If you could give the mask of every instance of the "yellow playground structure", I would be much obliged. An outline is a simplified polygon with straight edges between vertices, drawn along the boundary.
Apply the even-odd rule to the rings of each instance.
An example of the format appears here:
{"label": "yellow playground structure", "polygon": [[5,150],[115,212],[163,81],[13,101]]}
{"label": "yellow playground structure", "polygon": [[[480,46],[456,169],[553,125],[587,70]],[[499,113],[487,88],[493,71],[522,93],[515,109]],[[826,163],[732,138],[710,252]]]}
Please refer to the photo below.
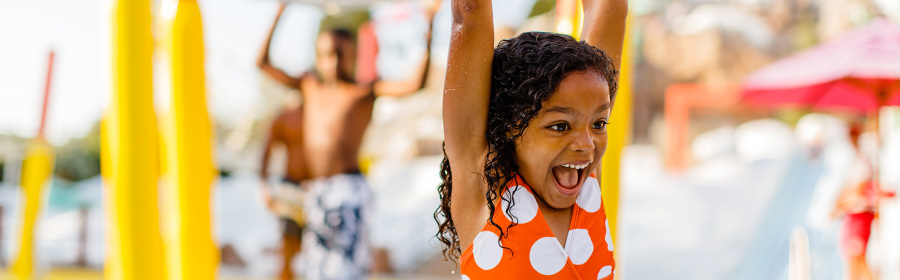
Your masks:
{"label": "yellow playground structure", "polygon": [[[177,0],[177,10],[165,23],[165,46],[167,50],[171,85],[169,110],[158,117],[154,108],[152,56],[156,45],[151,31],[153,24],[150,0],[113,0],[110,11],[111,29],[112,94],[108,108],[101,122],[101,166],[104,185],[107,229],[105,242],[107,253],[102,277],[109,280],[130,279],[215,279],[220,255],[213,237],[210,206],[216,171],[213,158],[212,123],[207,106],[205,82],[203,29],[200,10],[196,0]],[[44,187],[51,175],[54,161],[53,148],[43,139],[43,118],[40,133],[29,144],[24,163],[22,184],[24,205],[18,254],[7,274],[17,279],[36,279],[32,250],[34,246],[34,228]],[[603,196],[609,219],[609,225],[615,238],[619,190],[619,163],[622,149],[629,140],[632,105],[628,31],[620,76],[620,86],[611,119],[610,136],[601,175]],[[580,35],[582,11],[580,0],[558,0],[556,28],[561,33]],[[96,272],[86,274],[68,270],[55,270],[40,276],[52,279],[96,279]],[[45,114],[50,78],[49,73],[44,105]]]}

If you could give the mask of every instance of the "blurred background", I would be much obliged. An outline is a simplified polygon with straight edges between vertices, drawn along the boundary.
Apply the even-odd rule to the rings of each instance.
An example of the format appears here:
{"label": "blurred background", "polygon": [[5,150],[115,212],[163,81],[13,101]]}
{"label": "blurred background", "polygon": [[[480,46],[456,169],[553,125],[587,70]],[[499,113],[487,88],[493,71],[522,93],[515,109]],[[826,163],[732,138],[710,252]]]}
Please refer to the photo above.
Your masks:
{"label": "blurred background", "polygon": [[[842,217],[831,215],[843,189],[852,182],[857,156],[868,158],[882,189],[892,192],[900,187],[900,113],[892,106],[900,103],[900,0],[630,0],[622,95],[630,102],[617,102],[612,123],[621,127],[614,184],[620,196],[603,198],[618,203],[616,234],[618,279],[844,279],[844,269],[839,248]],[[101,0],[0,1],[0,243],[0,278],[11,278],[27,234],[29,194],[39,202],[33,216],[33,276],[45,279],[100,279],[109,268],[107,208],[101,160],[101,117],[110,110],[114,83],[113,2]],[[219,251],[217,274],[221,279],[271,279],[278,274],[281,236],[278,219],[267,210],[259,193],[259,164],[268,130],[277,112],[300,103],[297,92],[274,81],[257,68],[256,59],[280,3],[273,0],[198,0],[203,30],[206,105],[211,121],[212,166],[217,170],[211,189],[212,240]],[[442,152],[441,93],[450,33],[449,0],[444,0],[433,21],[430,70],[424,89],[406,97],[379,97],[360,152],[360,163],[374,193],[371,233],[376,279],[457,279],[454,263],[443,261],[432,214],[439,203],[436,189]],[[294,75],[313,68],[316,36],[323,25],[355,28],[372,21],[378,49],[376,68],[382,79],[403,78],[426,50],[427,22],[422,1],[332,0],[291,0],[271,46],[272,64]],[[494,0],[497,40],[530,30],[565,31],[563,0]],[[881,199],[866,255],[876,279],[900,279],[900,205],[896,199]],[[153,107],[162,120],[171,107],[170,54],[165,50],[170,22],[179,6],[176,0],[152,0],[151,7]],[[24,167],[36,153],[53,172],[36,183]],[[270,174],[284,174],[285,153],[275,152]],[[862,126],[858,153],[850,141],[849,129]]]}

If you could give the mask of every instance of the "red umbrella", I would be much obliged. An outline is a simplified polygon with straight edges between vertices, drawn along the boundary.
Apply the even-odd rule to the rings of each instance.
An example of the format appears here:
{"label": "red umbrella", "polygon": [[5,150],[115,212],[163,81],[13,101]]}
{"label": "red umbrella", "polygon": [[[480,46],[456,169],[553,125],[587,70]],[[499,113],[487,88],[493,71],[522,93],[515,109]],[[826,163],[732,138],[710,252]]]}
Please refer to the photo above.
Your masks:
{"label": "red umbrella", "polygon": [[743,100],[749,104],[764,105],[788,105],[811,106],[815,108],[845,109],[862,113],[871,112],[885,105],[900,105],[900,28],[886,19],[878,19],[843,36],[814,48],[804,51],[772,64],[748,76],[743,85]]}
{"label": "red umbrella", "polygon": [[[900,105],[900,27],[883,18],[874,21],[843,36],[814,48],[799,53],[772,64],[749,76],[744,82],[742,98],[746,103],[760,105],[789,105],[810,106],[816,109],[840,109],[871,114],[877,123],[879,107],[890,105]],[[875,174],[879,174],[876,166]]]}

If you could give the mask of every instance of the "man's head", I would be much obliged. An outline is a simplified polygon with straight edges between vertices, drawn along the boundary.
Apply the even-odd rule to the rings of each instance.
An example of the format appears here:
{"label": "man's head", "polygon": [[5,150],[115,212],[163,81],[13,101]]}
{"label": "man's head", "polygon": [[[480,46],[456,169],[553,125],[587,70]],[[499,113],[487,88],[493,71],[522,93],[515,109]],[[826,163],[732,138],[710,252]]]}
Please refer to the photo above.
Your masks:
{"label": "man's head", "polygon": [[316,53],[315,68],[320,78],[327,82],[340,80],[345,81],[353,81],[354,47],[353,37],[350,32],[344,29],[334,29],[328,31],[322,32],[319,36],[316,43]]}

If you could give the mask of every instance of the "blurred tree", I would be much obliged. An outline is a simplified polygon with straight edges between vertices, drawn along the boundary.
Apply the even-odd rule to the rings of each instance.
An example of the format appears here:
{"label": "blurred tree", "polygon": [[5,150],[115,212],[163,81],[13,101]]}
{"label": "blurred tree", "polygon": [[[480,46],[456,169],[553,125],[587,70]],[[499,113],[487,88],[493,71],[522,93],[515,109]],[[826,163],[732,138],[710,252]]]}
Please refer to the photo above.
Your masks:
{"label": "blurred tree", "polygon": [[25,150],[26,139],[16,135],[8,134],[0,134],[0,181],[13,185],[18,184],[20,174],[14,174],[11,172],[17,172],[21,165],[21,159]]}
{"label": "blurred tree", "polygon": [[57,149],[57,155],[54,175],[73,182],[93,177],[100,174],[100,124],[99,120],[85,136],[71,139]]}
{"label": "blurred tree", "polygon": [[528,17],[530,18],[536,16],[552,11],[555,8],[556,4],[556,0],[537,0],[534,5]]}
{"label": "blurred tree", "polygon": [[320,33],[324,31],[336,29],[344,29],[353,33],[354,38],[359,27],[365,22],[371,20],[370,12],[367,10],[345,10],[336,14],[326,13],[326,17],[322,21],[320,25]]}

